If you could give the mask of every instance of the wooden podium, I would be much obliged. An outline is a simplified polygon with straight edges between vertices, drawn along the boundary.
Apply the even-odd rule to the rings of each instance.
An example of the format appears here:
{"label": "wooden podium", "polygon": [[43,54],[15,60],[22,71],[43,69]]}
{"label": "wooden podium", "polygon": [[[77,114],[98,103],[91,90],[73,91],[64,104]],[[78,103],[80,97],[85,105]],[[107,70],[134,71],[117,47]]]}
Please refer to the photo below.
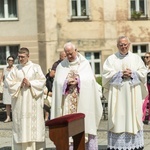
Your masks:
{"label": "wooden podium", "polygon": [[46,122],[46,126],[50,127],[49,128],[49,138],[53,141],[55,145],[57,150],[69,150],[69,137],[72,137],[73,139],[73,150],[85,150],[85,136],[84,125],[84,121],[85,115],[82,113],[73,113],[75,114],[71,114],[63,116],[50,120]]}

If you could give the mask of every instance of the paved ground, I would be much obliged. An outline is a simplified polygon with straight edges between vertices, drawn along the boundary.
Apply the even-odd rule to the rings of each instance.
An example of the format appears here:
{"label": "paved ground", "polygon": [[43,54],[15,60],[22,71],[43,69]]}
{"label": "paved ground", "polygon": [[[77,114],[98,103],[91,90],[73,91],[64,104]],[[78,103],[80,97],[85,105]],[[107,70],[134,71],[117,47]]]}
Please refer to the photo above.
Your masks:
{"label": "paved ground", "polygon": [[[3,123],[3,122],[5,118],[5,112],[4,108],[0,102],[0,150],[11,150],[11,145],[12,129],[12,122],[7,123]],[[107,124],[107,120],[102,119],[102,120],[99,127],[98,132],[98,140],[99,150],[106,150],[107,144],[107,136],[106,132]],[[150,150],[150,125],[144,125],[144,138],[145,146],[144,150]],[[55,146],[54,145],[50,140],[48,136],[48,129],[46,129],[46,150],[55,150]]]}

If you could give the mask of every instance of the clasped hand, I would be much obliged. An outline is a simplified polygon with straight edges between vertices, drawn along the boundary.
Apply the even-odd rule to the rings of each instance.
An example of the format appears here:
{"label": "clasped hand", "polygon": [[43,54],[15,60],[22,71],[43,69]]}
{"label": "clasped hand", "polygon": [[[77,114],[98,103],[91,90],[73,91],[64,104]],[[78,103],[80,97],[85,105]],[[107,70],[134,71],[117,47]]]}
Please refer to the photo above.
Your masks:
{"label": "clasped hand", "polygon": [[76,85],[78,83],[77,78],[72,78],[68,80],[68,85]]}
{"label": "clasped hand", "polygon": [[121,77],[126,78],[131,78],[132,71],[131,70],[127,68],[127,69],[123,71],[123,76]]}
{"label": "clasped hand", "polygon": [[21,88],[24,87],[30,87],[31,86],[29,81],[25,78],[22,80],[21,87]]}

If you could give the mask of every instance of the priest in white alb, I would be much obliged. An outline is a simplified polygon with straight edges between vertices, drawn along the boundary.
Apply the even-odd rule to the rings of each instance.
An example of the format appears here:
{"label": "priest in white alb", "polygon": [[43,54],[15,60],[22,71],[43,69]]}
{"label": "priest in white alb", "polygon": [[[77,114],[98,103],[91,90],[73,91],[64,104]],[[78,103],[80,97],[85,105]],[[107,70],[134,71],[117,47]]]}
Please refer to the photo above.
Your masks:
{"label": "priest in white alb", "polygon": [[44,91],[43,91],[45,84],[45,77],[39,65],[31,62],[29,59],[29,51],[28,49],[24,47],[20,49],[18,53],[18,57],[20,64],[15,66],[6,79],[12,99],[12,109],[13,127],[12,132],[13,136],[12,145],[12,150],[44,150],[45,146],[45,125],[43,111],[43,97]]}
{"label": "priest in white alb", "polygon": [[81,54],[77,52],[75,45],[70,42],[69,42],[64,45],[64,50],[66,54],[66,58],[59,64],[56,70],[55,78],[53,84],[52,104],[51,111],[51,119],[64,115],[68,114],[77,113],[84,113],[85,115],[85,132],[87,135],[88,139],[86,144],[87,148],[87,150],[98,150],[97,136],[96,138],[98,126],[99,125],[102,114],[102,110],[101,97],[102,96],[101,89],[99,90],[97,83],[94,76],[93,72],[89,63]]}
{"label": "priest in white alb", "polygon": [[147,92],[146,91],[145,83],[146,81],[146,75],[147,71],[141,57],[136,54],[132,53],[129,49],[130,43],[129,39],[125,36],[120,36],[117,41],[118,52],[108,57],[104,63],[103,68],[103,72],[102,81],[104,89],[104,94],[108,102],[108,150],[142,150],[144,147],[143,131],[142,112],[142,101],[145,97]]}

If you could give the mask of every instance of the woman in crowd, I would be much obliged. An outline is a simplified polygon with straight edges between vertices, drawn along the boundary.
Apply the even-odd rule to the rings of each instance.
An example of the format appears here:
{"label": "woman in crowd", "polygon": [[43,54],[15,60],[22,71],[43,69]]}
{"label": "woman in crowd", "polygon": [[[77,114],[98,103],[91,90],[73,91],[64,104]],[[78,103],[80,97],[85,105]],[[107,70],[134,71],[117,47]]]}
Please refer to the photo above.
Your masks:
{"label": "woman in crowd", "polygon": [[8,86],[5,80],[7,76],[13,67],[14,62],[14,58],[13,56],[9,56],[7,59],[8,66],[3,69],[2,77],[1,80],[4,84],[3,85],[3,102],[6,106],[6,118],[4,122],[5,123],[10,122],[11,120],[10,114],[11,110],[11,98],[10,94],[8,90]]}
{"label": "woman in crowd", "polygon": [[148,93],[145,99],[144,98],[143,109],[143,119],[142,117],[144,124],[150,124],[150,52],[146,52],[144,57],[144,61],[147,69],[147,85]]}
{"label": "woman in crowd", "polygon": [[149,71],[150,67],[150,52],[146,52],[144,57],[144,61],[146,66]]}

